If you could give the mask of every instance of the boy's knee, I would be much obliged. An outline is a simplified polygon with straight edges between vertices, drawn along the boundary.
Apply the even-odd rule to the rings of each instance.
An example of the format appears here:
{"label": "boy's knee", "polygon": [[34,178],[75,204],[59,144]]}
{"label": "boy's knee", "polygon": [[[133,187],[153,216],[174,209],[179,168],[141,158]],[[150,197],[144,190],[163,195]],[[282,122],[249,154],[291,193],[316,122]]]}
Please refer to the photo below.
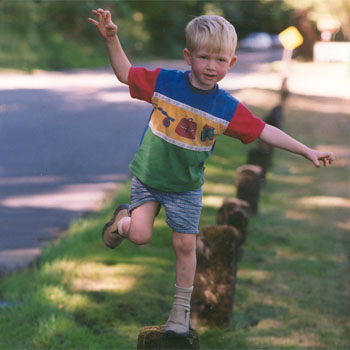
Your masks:
{"label": "boy's knee", "polygon": [[174,234],[173,237],[173,246],[175,250],[177,253],[188,254],[195,252],[196,248],[196,235],[192,234]]}
{"label": "boy's knee", "polygon": [[151,234],[147,232],[140,233],[139,231],[130,231],[129,233],[129,237],[128,237],[131,242],[137,245],[143,245],[149,243],[150,239],[151,241],[152,234]]}
{"label": "boy's knee", "polygon": [[136,245],[144,245],[148,243],[149,243],[150,240],[148,240],[140,238],[132,238],[134,239],[129,239],[130,241]]}

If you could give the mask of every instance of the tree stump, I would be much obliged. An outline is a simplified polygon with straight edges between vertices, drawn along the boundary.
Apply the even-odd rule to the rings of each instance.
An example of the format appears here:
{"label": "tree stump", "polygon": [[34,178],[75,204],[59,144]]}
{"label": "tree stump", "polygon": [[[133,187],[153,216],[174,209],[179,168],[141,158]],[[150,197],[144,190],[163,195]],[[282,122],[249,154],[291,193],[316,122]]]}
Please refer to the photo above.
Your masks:
{"label": "tree stump", "polygon": [[260,166],[252,165],[248,165],[240,166],[237,170],[236,180],[237,192],[237,196],[239,199],[247,201],[251,207],[251,211],[252,215],[256,215],[258,212],[259,196],[260,198],[261,180],[262,169]]}
{"label": "tree stump", "polygon": [[231,325],[233,312],[236,276],[238,256],[238,249],[241,238],[239,231],[231,226],[223,225],[217,226],[207,226],[202,228],[198,236],[197,245],[197,269],[195,277],[194,288],[192,296],[191,311],[191,321],[194,326],[199,322],[217,327],[228,327]]}
{"label": "tree stump", "polygon": [[172,336],[168,336],[163,333],[164,325],[160,326],[151,326],[143,328],[139,333],[138,338],[137,350],[149,350],[186,349],[200,349],[199,336],[195,330],[191,328],[190,333],[188,337]]}
{"label": "tree stump", "polygon": [[248,202],[235,198],[225,198],[222,205],[219,209],[217,215],[217,225],[227,225],[235,227],[241,234],[238,248],[239,252],[238,260],[241,260],[243,253],[243,246],[245,242],[248,232],[249,216],[250,210],[250,206]]}

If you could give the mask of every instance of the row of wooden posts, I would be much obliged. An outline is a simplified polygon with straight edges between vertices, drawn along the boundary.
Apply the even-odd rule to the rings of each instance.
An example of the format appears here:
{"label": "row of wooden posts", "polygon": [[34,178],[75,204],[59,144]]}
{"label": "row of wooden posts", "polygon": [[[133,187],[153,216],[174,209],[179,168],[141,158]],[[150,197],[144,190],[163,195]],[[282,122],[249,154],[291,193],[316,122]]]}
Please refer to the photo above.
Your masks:
{"label": "row of wooden posts", "polygon": [[[236,278],[238,264],[243,254],[243,249],[248,233],[249,216],[258,215],[260,194],[266,183],[266,175],[273,162],[273,147],[259,140],[257,146],[248,151],[247,163],[237,169],[236,178],[237,198],[225,198],[217,213],[217,225],[207,226],[201,228],[197,241],[197,268],[191,305],[191,326],[195,327],[199,324],[211,325],[215,327],[228,328],[232,323],[234,306]],[[200,349],[198,333],[192,327],[189,337],[177,337],[167,338],[162,334],[163,326],[153,326],[142,329],[139,334],[137,349],[143,350],[164,349]],[[272,109],[265,122],[281,129],[283,114],[282,103]]]}

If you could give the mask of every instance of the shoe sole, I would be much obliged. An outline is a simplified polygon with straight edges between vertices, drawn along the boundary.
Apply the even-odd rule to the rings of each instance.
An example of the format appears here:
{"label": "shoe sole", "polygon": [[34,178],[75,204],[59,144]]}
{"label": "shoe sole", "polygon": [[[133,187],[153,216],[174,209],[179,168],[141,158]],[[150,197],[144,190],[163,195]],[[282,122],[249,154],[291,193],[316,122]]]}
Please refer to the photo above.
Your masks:
{"label": "shoe sole", "polygon": [[189,331],[185,333],[177,333],[174,331],[165,331],[164,334],[165,337],[170,338],[184,337],[188,337],[190,333]]}

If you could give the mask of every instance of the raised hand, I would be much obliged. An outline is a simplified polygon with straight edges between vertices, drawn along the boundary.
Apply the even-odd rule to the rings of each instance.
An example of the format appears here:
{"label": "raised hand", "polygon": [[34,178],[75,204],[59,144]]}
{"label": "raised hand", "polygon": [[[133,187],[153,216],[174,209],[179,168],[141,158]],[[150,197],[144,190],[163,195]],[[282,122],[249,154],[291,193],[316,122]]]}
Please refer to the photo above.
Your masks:
{"label": "raised hand", "polygon": [[118,30],[118,26],[113,23],[111,18],[111,14],[110,11],[108,11],[104,10],[100,8],[97,10],[92,10],[92,13],[97,17],[98,21],[95,20],[91,18],[88,18],[88,21],[94,24],[98,29],[103,38],[107,39],[107,38],[115,36]]}

